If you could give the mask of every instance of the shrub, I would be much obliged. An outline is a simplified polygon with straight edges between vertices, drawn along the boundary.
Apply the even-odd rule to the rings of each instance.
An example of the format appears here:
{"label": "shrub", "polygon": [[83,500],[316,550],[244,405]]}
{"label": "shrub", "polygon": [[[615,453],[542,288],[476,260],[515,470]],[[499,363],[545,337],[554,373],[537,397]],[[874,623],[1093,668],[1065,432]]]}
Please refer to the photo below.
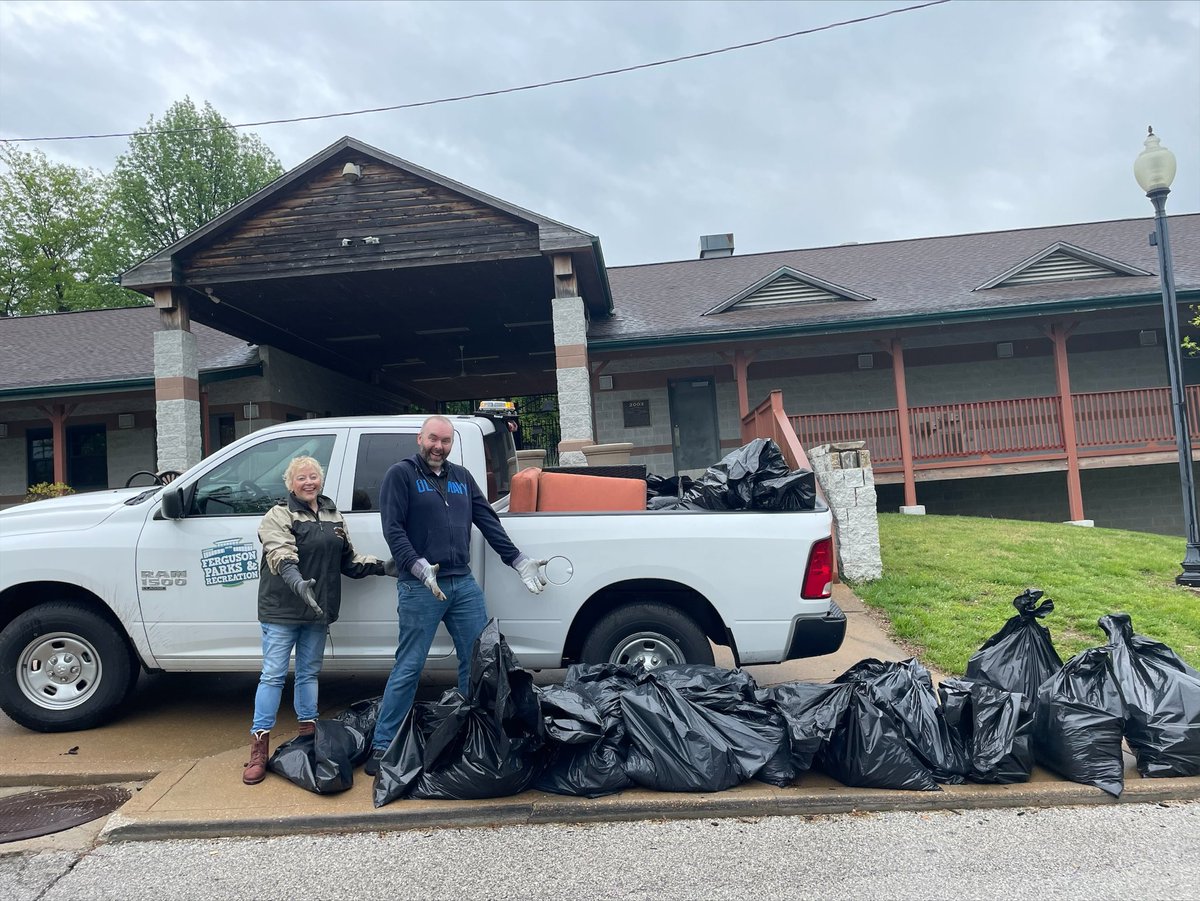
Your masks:
{"label": "shrub", "polygon": [[42,482],[29,486],[22,502],[28,503],[49,498],[75,494],[74,489],[67,484],[59,482]]}

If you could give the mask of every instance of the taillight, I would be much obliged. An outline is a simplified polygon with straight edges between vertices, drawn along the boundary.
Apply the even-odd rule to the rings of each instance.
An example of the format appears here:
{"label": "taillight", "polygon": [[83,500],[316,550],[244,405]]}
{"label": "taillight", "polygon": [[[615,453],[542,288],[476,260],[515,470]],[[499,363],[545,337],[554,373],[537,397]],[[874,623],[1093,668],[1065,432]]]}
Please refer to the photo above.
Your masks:
{"label": "taillight", "polygon": [[831,597],[832,569],[832,539],[827,537],[819,540],[812,546],[805,573],[801,595],[804,599],[818,599]]}

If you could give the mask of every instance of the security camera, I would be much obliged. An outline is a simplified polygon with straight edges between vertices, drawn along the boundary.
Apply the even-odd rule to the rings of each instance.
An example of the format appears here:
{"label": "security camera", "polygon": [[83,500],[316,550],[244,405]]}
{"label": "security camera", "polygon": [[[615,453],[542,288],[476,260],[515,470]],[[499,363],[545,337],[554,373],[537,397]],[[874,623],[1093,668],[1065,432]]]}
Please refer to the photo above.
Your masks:
{"label": "security camera", "polygon": [[348,161],[344,166],[342,172],[343,179],[348,183],[355,183],[360,179],[362,174],[360,166]]}

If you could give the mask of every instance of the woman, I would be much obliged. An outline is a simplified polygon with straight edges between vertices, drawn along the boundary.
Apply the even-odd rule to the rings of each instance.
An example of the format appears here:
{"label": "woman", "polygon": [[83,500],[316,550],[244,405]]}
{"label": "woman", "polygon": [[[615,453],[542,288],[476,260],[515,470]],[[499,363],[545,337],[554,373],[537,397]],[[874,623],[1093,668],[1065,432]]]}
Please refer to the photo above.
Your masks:
{"label": "woman", "polygon": [[318,685],[328,626],[339,618],[342,574],[357,579],[372,575],[396,575],[394,564],[356,553],[348,537],[344,520],[331,499],[320,494],[323,483],[323,469],[313,457],[302,456],[291,460],[283,479],[290,496],[266,513],[257,532],[264,549],[260,568],[258,615],[262,631],[263,665],[255,699],[250,762],[244,766],[243,783],[254,785],[265,779],[270,730],[274,727],[293,646],[295,650],[294,704],[301,736],[314,734],[317,715]]}

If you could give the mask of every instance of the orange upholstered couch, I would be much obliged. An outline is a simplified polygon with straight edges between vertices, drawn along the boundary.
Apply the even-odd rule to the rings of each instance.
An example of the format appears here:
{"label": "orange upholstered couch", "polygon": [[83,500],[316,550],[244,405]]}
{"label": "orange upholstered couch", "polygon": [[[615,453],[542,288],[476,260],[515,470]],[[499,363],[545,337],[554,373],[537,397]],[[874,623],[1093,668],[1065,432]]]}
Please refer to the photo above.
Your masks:
{"label": "orange upholstered couch", "polygon": [[518,471],[512,478],[509,503],[509,513],[564,511],[633,511],[646,509],[646,484],[643,480],[548,472],[533,467]]}

